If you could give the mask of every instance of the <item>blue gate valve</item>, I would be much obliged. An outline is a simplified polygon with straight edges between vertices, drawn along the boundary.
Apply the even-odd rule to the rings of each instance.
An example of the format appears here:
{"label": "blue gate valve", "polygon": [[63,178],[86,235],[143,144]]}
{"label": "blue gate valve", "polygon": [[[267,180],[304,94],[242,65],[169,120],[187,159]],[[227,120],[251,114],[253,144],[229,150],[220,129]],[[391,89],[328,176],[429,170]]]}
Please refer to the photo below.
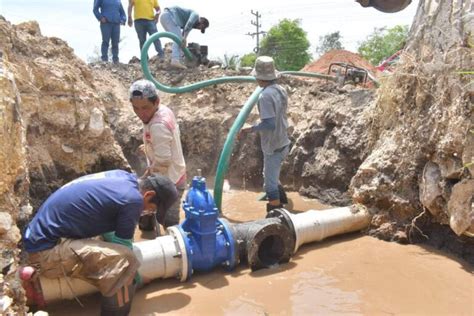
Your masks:
{"label": "blue gate valve", "polygon": [[178,227],[183,237],[187,254],[188,264],[188,271],[187,275],[190,276],[193,270],[200,271],[208,271],[219,265],[223,266],[229,270],[233,269],[238,263],[238,259],[237,248],[230,230],[226,222],[222,221],[218,218],[219,211],[216,206],[212,196],[206,187],[206,181],[204,177],[196,176],[192,179],[192,184],[183,203],[183,207],[185,214],[185,220]]}

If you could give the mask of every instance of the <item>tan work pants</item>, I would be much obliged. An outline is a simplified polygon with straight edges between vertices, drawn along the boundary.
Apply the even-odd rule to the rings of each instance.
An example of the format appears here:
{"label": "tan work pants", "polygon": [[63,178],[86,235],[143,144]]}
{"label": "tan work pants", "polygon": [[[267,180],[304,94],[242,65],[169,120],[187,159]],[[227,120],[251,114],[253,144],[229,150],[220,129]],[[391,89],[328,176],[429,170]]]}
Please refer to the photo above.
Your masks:
{"label": "tan work pants", "polygon": [[39,267],[40,275],[49,278],[55,278],[68,277],[81,279],[97,287],[103,296],[112,296],[122,287],[130,284],[136,273],[140,264],[132,250],[125,246],[96,239],[61,239],[61,242],[53,248],[38,252],[29,254],[29,262],[34,266]]}

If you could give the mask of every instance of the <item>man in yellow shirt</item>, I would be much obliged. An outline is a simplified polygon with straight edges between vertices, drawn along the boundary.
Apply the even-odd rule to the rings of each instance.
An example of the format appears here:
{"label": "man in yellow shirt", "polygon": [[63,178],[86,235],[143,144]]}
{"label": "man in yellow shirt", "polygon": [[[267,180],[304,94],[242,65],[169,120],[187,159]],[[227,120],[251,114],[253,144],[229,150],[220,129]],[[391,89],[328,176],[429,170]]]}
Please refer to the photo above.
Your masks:
{"label": "man in yellow shirt", "polygon": [[[129,0],[128,13],[128,25],[132,27],[135,21],[135,28],[139,40],[140,52],[147,38],[147,34],[151,35],[157,32],[157,25],[159,18],[161,12],[159,4],[157,0]],[[159,39],[154,41],[154,45],[160,59],[164,59],[164,52],[161,43]],[[132,17],[132,11],[134,11],[133,18]]]}

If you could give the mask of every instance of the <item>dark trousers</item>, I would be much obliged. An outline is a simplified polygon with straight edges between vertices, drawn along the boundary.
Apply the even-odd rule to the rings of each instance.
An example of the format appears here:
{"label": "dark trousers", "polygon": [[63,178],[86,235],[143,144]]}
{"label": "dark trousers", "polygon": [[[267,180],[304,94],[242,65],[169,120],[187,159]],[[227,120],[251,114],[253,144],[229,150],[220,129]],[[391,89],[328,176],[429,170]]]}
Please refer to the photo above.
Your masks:
{"label": "dark trousers", "polygon": [[102,37],[101,54],[101,61],[108,61],[108,53],[109,45],[110,41],[112,44],[111,49],[112,47],[112,56],[114,63],[119,61],[118,53],[119,54],[120,27],[120,24],[116,23],[101,23],[100,25]]}
{"label": "dark trousers", "polygon": [[[134,25],[135,23],[135,28],[139,40],[140,50],[142,49],[145,42],[147,38],[147,34],[152,35],[156,33],[157,32],[157,28],[156,24],[153,20],[140,19],[136,20],[135,19]],[[154,43],[155,49],[161,59],[164,57],[164,50],[163,52],[161,41],[158,39],[154,41]]]}

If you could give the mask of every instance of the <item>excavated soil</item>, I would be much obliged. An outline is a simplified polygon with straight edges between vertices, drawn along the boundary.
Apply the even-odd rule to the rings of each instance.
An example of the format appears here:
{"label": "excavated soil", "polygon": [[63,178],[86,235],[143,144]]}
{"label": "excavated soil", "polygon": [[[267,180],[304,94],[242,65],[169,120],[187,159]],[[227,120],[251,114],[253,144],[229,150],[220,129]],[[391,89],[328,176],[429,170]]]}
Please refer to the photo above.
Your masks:
{"label": "excavated soil", "polygon": [[[374,97],[374,91],[348,85],[340,89],[334,83],[288,77],[280,81],[289,93],[290,101],[288,114],[292,147],[289,157],[283,165],[282,182],[288,189],[295,190],[328,203],[342,205],[350,203],[350,197],[347,192],[350,180],[366,155],[364,130],[367,123],[363,113]],[[228,132],[240,109],[255,88],[255,83],[227,83],[206,88],[195,92],[179,94],[162,94],[162,102],[173,109],[180,123],[183,148],[187,160],[189,176],[195,174],[197,169],[201,169],[205,175],[212,175],[216,168],[220,153]],[[122,65],[116,68],[108,65],[97,64],[92,66],[96,80],[96,84],[101,86],[100,91],[105,91],[112,86],[116,96],[107,107],[110,121],[115,131],[115,135],[134,169],[140,171],[143,167],[143,161],[137,160],[135,152],[137,147],[141,142],[140,128],[128,102],[126,92],[132,81],[143,76],[138,64]],[[253,135],[236,143],[230,163],[228,176],[232,185],[262,187],[262,158],[257,136]],[[167,85],[177,85],[182,86],[202,80],[223,76],[241,75],[245,73],[200,68],[179,73],[160,69],[164,66],[152,62],[151,66],[154,76]],[[258,119],[258,114],[254,109],[247,122],[252,123]]]}
{"label": "excavated soil", "polygon": [[354,66],[358,67],[363,68],[370,72],[376,76],[380,73],[373,65],[358,54],[349,51],[343,50],[332,50],[322,55],[318,60],[317,60],[307,65],[302,69],[303,71],[323,73],[327,73],[332,63],[345,63]]}

